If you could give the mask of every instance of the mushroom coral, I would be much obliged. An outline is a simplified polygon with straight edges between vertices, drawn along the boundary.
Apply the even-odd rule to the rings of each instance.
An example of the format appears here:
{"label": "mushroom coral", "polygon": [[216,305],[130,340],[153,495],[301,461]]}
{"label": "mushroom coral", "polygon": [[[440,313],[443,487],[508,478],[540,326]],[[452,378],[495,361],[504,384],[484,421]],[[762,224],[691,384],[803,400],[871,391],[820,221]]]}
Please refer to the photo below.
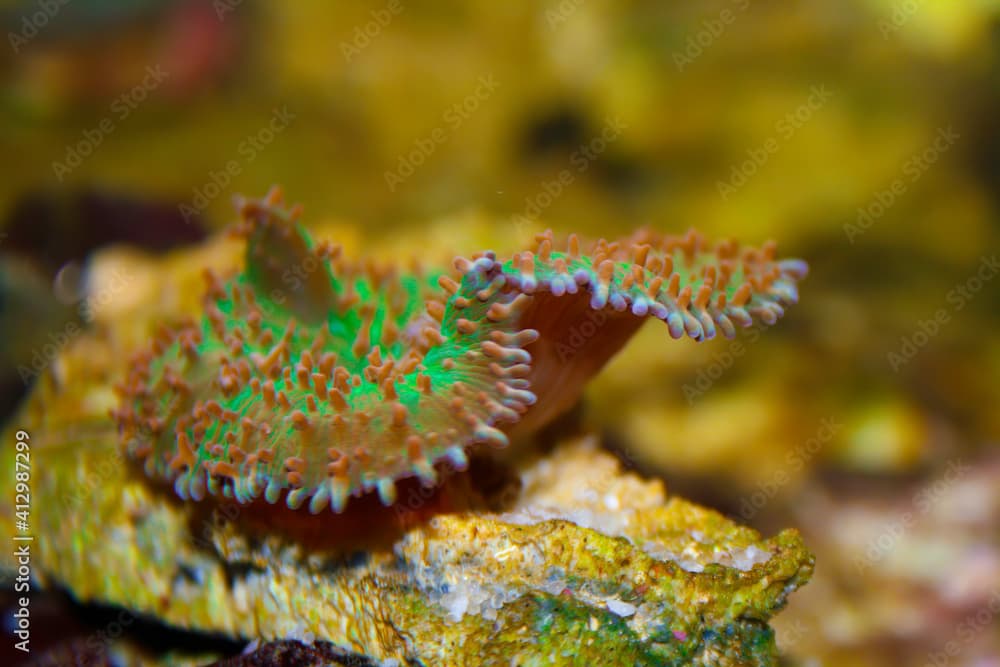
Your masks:
{"label": "mushroom coral", "polygon": [[442,465],[465,468],[468,448],[481,443],[499,447],[550,422],[577,402],[585,384],[650,317],[665,321],[670,337],[704,341],[759,321],[772,325],[797,298],[797,283],[808,271],[803,260],[776,260],[773,241],[756,250],[728,241],[710,245],[694,230],[679,238],[644,229],[621,241],[598,240],[586,253],[575,234],[558,245],[550,231],[537,236],[535,248],[503,258],[490,250],[455,260],[453,271],[400,271],[395,267],[348,259],[330,242],[314,243],[298,221],[302,209],[284,207],[280,190],[274,189],[263,200],[237,200],[241,220],[234,232],[246,239],[245,269],[224,280],[208,269],[203,319],[160,328],[149,349],[136,356],[118,389],[122,401],[114,412],[125,451],[154,478],[172,482],[181,498],[199,500],[207,493],[249,503],[260,497],[317,513],[328,506],[341,513],[349,497],[375,491],[386,506],[395,502],[397,480],[415,475],[424,484],[435,485]]}

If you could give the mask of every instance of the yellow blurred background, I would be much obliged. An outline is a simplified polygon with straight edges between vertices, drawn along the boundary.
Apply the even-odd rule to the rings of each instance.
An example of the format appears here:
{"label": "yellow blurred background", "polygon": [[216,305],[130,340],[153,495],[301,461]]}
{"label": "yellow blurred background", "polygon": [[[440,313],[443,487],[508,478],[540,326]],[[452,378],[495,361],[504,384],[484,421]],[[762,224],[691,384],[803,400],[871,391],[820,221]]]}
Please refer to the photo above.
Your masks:
{"label": "yellow blurred background", "polygon": [[157,252],[195,241],[233,221],[233,194],[261,195],[275,182],[306,207],[306,221],[340,228],[358,249],[401,255],[513,249],[546,227],[611,238],[642,225],[757,243],[775,237],[781,254],[805,258],[813,268],[798,305],[773,329],[703,344],[670,340],[661,326],[648,325],[590,388],[582,419],[632,466],[667,479],[671,488],[764,530],[796,524],[819,557],[816,579],[778,620],[778,641],[794,664],[933,664],[948,642],[960,642],[947,664],[1000,664],[1000,615],[961,643],[959,625],[1000,597],[1000,209],[1000,0],[711,0],[698,3],[592,0],[519,3],[394,0],[361,3],[144,0],[33,0],[0,3],[5,43],[0,49],[0,239],[5,413],[9,413],[32,380],[20,373],[87,280],[87,260],[109,245],[129,243]]}

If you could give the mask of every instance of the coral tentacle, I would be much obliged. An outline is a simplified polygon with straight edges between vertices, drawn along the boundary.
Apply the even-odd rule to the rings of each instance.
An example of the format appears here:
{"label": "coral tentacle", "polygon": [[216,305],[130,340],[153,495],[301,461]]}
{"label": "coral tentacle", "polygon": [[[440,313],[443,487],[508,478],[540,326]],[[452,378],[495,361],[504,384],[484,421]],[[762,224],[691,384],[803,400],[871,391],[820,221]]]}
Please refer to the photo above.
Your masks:
{"label": "coral tentacle", "polygon": [[[709,246],[696,231],[677,238],[644,229],[620,242],[597,241],[585,255],[576,236],[558,244],[550,231],[538,237],[536,246],[502,259],[490,250],[455,261],[456,272],[400,274],[392,267],[345,260],[338,246],[314,243],[298,222],[299,208],[285,209],[277,189],[261,201],[238,200],[242,220],[236,231],[248,240],[244,270],[224,280],[208,271],[204,317],[158,333],[150,350],[136,355],[123,386],[123,404],[115,411],[126,450],[151,476],[171,481],[180,497],[198,500],[210,494],[248,503],[261,496],[273,504],[283,497],[290,508],[343,511],[349,497],[374,491],[386,505],[395,502],[397,479],[413,475],[432,485],[443,461],[462,469],[467,463],[466,449],[477,444],[505,447],[515,424],[531,431],[575,403],[584,385],[649,316],[666,322],[670,336],[706,340],[720,333],[727,337],[756,320],[772,325],[797,298],[797,284],[808,270],[801,260],[774,260],[774,245],[742,250],[731,241]],[[574,327],[588,317],[594,331],[583,341],[574,341]]]}

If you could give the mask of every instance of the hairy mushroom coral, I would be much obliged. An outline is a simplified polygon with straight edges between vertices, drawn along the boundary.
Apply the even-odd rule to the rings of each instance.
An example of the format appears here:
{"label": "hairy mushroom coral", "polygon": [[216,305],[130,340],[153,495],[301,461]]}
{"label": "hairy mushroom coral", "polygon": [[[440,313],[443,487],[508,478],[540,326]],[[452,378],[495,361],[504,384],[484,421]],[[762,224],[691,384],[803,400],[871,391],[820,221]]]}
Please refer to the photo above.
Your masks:
{"label": "hairy mushroom coral", "polygon": [[[536,247],[502,259],[490,250],[456,260],[454,272],[401,274],[394,268],[346,259],[337,245],[313,242],[297,221],[301,210],[285,208],[277,188],[262,200],[240,201],[238,233],[246,238],[245,269],[225,281],[209,271],[203,319],[160,330],[149,349],[136,356],[120,389],[122,402],[114,412],[126,451],[151,477],[172,481],[179,496],[199,500],[209,493],[247,504],[262,495],[272,504],[282,498],[291,509],[343,511],[349,497],[375,491],[386,506],[394,503],[397,479],[416,476],[425,484],[435,484],[440,461],[464,468],[469,447],[481,443],[503,448],[512,430],[535,430],[574,405],[584,385],[650,316],[665,322],[670,336],[706,340],[720,334],[729,338],[755,320],[772,325],[797,298],[796,284],[808,271],[802,260],[776,260],[774,243],[743,250],[732,240],[709,246],[696,231],[679,238],[644,230],[618,242],[598,241],[584,252],[576,235],[557,245],[550,231],[538,236]],[[584,335],[570,333],[582,322],[591,322]]]}

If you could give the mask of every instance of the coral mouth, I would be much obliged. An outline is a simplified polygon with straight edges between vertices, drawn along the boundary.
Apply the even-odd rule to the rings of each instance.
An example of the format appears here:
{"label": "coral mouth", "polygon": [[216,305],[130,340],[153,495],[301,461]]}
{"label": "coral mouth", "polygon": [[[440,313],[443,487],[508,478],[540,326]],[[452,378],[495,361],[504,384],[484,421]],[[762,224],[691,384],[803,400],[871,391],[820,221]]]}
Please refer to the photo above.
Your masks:
{"label": "coral mouth", "polygon": [[718,333],[730,337],[756,319],[772,325],[797,298],[797,284],[807,270],[800,260],[775,260],[773,243],[758,249],[741,249],[732,241],[709,246],[696,232],[677,238],[645,230],[619,242],[598,241],[584,254],[575,235],[567,238],[564,251],[554,251],[551,232],[538,236],[536,247],[502,259],[490,251],[456,260],[455,271],[402,273],[395,268],[346,260],[332,243],[314,243],[298,223],[299,208],[285,209],[277,189],[261,201],[242,201],[239,233],[247,239],[246,268],[225,281],[210,272],[203,318],[159,331],[150,350],[137,356],[119,390],[123,399],[115,413],[126,452],[154,478],[171,481],[181,498],[199,500],[209,493],[245,504],[260,498],[317,513],[327,507],[342,512],[349,497],[375,492],[386,506],[396,502],[396,481],[415,476],[425,485],[436,485],[441,461],[461,470],[468,464],[467,449],[475,445],[507,446],[510,434],[530,434],[573,406],[586,384],[649,317],[664,320],[672,338],[710,339]]}

